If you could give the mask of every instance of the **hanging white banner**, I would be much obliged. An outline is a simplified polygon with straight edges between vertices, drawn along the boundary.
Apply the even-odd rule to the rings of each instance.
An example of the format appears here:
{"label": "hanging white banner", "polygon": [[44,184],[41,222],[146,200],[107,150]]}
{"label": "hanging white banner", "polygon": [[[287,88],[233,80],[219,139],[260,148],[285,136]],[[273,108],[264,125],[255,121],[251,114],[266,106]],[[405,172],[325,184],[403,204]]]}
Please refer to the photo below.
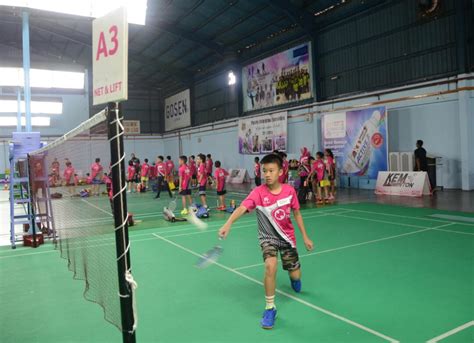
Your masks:
{"label": "hanging white banner", "polygon": [[165,131],[169,131],[190,126],[191,126],[191,117],[190,94],[190,90],[188,89],[183,91],[165,99]]}

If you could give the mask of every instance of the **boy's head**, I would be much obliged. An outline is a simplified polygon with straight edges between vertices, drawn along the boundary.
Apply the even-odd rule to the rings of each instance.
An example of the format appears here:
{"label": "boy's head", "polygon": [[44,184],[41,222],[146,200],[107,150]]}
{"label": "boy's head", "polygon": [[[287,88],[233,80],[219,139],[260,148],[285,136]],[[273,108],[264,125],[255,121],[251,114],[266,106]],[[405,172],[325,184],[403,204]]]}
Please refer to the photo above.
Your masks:
{"label": "boy's head", "polygon": [[190,155],[189,158],[190,161],[192,161],[196,158],[195,157],[194,155]]}
{"label": "boy's head", "polygon": [[197,161],[200,163],[205,163],[206,159],[206,156],[203,154],[199,154],[198,157]]}
{"label": "boy's head", "polygon": [[180,156],[179,160],[179,164],[182,165],[187,163],[187,157],[183,155],[181,156]]}
{"label": "boy's head", "polygon": [[164,160],[163,156],[160,155],[157,157],[160,162],[162,162]]}
{"label": "boy's head", "polygon": [[148,163],[148,159],[146,157],[144,160],[145,163]]}
{"label": "boy's head", "polygon": [[133,166],[133,161],[130,160],[128,164],[130,165],[128,166]]}
{"label": "boy's head", "polygon": [[283,174],[283,168],[282,170],[283,160],[279,155],[271,153],[273,154],[266,155],[261,161],[265,183],[270,186],[278,184],[279,177]]}
{"label": "boy's head", "polygon": [[207,158],[210,159],[211,158],[211,154],[207,154]]}
{"label": "boy's head", "polygon": [[287,156],[288,155],[284,152],[280,152],[280,155],[283,160],[286,160]]}
{"label": "boy's head", "polygon": [[96,158],[95,161],[96,163],[100,163],[100,158]]}
{"label": "boy's head", "polygon": [[171,160],[171,156],[167,156],[167,160]]}
{"label": "boy's head", "polygon": [[221,162],[220,161],[216,161],[214,164],[216,168],[220,168],[221,166]]}
{"label": "boy's head", "polygon": [[325,149],[324,154],[326,156],[333,158],[334,156],[331,149]]}
{"label": "boy's head", "polygon": [[259,157],[255,157],[254,160],[255,163],[258,163],[260,161]]}
{"label": "boy's head", "polygon": [[319,151],[316,153],[317,159],[323,159],[324,155],[321,151]]}
{"label": "boy's head", "polygon": [[69,167],[73,164],[69,161],[67,161],[66,164],[67,167]]}
{"label": "boy's head", "polygon": [[421,140],[417,140],[416,144],[417,148],[421,148],[423,146],[424,142]]}

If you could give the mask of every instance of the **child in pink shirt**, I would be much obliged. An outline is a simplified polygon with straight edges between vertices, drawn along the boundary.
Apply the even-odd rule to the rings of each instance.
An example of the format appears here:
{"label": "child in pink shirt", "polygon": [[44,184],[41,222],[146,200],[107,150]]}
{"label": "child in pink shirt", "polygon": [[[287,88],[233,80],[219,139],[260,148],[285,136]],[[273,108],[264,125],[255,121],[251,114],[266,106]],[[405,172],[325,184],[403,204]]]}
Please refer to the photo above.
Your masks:
{"label": "child in pink shirt", "polygon": [[216,160],[215,165],[216,168],[215,173],[216,187],[218,198],[219,196],[219,205],[216,210],[226,210],[225,199],[226,190],[225,189],[225,180],[227,175],[229,175],[227,171],[225,169],[221,168],[221,162]]}
{"label": "child in pink shirt", "polygon": [[128,188],[128,193],[129,193],[133,190],[135,190],[135,182],[136,176],[135,178],[136,173],[136,169],[133,161],[131,160],[130,159],[127,172]]}
{"label": "child in pink shirt", "polygon": [[189,168],[187,164],[187,157],[183,155],[179,159],[179,193],[182,197],[182,201],[183,209],[181,212],[182,215],[187,215],[188,213],[186,203],[186,199],[191,207],[192,202],[190,186],[191,173]]}
{"label": "child in pink shirt", "polygon": [[103,172],[103,168],[100,163],[100,158],[96,158],[94,163],[91,166],[91,172],[90,177],[92,185],[92,189],[91,191],[92,195],[96,195],[99,196],[100,192],[100,183],[102,182]]}
{"label": "child in pink shirt", "polygon": [[148,187],[149,175],[150,167],[148,163],[148,159],[146,157],[140,169],[141,175],[141,182],[142,188],[141,186],[142,191],[146,191]]}
{"label": "child in pink shirt", "polygon": [[329,200],[334,202],[335,198],[335,190],[336,168],[334,156],[331,150],[332,149],[325,149],[324,154],[324,155],[326,159],[326,168],[328,172],[328,177],[330,182],[329,191]]}
{"label": "child in pink shirt", "polygon": [[198,183],[197,178],[197,168],[194,155],[190,155],[188,161],[189,161],[188,163],[192,177],[191,182],[191,187],[196,187]]}
{"label": "child in pink shirt", "polygon": [[261,324],[264,329],[269,329],[273,328],[277,310],[274,303],[276,286],[277,256],[280,251],[283,269],[288,271],[292,287],[296,293],[301,291],[301,277],[300,264],[296,244],[294,229],[290,216],[291,210],[302,234],[306,250],[313,250],[313,243],[308,236],[305,229],[295,189],[291,185],[281,184],[278,180],[283,173],[281,157],[275,154],[269,154],[262,159],[263,172],[265,180],[265,184],[255,188],[236,210],[219,230],[219,236],[223,238],[227,237],[233,223],[244,214],[255,209],[258,220],[258,236],[263,255],[265,266],[265,275],[264,282],[266,305]]}
{"label": "child in pink shirt", "polygon": [[212,183],[213,162],[211,154],[207,154],[206,163],[206,169],[209,181],[209,184],[213,184]]}
{"label": "child in pink shirt", "polygon": [[71,196],[75,194],[75,180],[74,176],[75,174],[75,170],[70,161],[66,162],[66,167],[64,171],[63,177],[65,182],[65,185],[70,189],[68,190]]}
{"label": "child in pink shirt", "polygon": [[208,206],[206,200],[206,186],[208,178],[206,167],[205,168],[206,156],[203,154],[199,154],[197,158],[197,182],[199,186],[199,193],[202,205],[206,208],[208,208]]}
{"label": "child in pink shirt", "polygon": [[171,156],[167,156],[166,167],[167,168],[168,182],[174,182],[174,178],[175,166],[173,160],[172,162]]}
{"label": "child in pink shirt", "polygon": [[257,187],[261,185],[261,166],[259,161],[260,161],[259,157],[255,157],[254,162],[255,162],[254,167],[255,184]]}
{"label": "child in pink shirt", "polygon": [[309,177],[313,182],[313,191],[316,190],[317,197],[316,202],[319,204],[323,203],[321,189],[324,189],[325,193],[325,197],[327,198],[327,187],[325,187],[320,183],[325,179],[326,173],[326,167],[323,160],[323,155],[321,152],[317,152],[316,156],[316,160],[313,162],[311,172]]}

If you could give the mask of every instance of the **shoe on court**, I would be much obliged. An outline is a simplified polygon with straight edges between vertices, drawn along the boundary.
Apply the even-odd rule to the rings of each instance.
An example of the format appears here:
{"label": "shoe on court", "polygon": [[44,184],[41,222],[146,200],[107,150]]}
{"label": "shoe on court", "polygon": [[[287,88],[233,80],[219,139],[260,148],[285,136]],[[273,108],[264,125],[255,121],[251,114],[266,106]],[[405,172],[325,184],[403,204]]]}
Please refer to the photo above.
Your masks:
{"label": "shoe on court", "polygon": [[217,207],[217,210],[221,211],[225,211],[226,209],[226,207],[224,206],[221,206]]}
{"label": "shoe on court", "polygon": [[188,211],[186,208],[184,209],[180,212],[182,216],[183,215],[188,215]]}
{"label": "shoe on court", "polygon": [[273,328],[277,313],[277,310],[274,308],[270,308],[272,309],[266,309],[263,314],[263,316],[261,322],[261,327],[264,329],[271,329]]}
{"label": "shoe on court", "polygon": [[296,280],[294,280],[290,278],[291,286],[293,290],[297,293],[300,293],[301,291],[302,286],[301,281],[300,279]]}

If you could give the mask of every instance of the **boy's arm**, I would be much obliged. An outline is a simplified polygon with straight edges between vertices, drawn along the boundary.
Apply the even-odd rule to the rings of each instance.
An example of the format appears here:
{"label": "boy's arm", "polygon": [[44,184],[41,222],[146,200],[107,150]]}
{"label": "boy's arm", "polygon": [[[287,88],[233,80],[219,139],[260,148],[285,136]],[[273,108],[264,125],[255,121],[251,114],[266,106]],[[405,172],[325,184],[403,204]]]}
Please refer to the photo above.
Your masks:
{"label": "boy's arm", "polygon": [[313,250],[314,245],[312,241],[308,236],[306,231],[301,213],[299,209],[297,210],[293,210],[293,214],[296,222],[299,229],[302,234],[304,242],[305,245],[307,250]]}
{"label": "boy's arm", "polygon": [[235,209],[231,216],[228,219],[224,225],[219,229],[218,233],[219,237],[224,238],[227,236],[231,228],[231,225],[247,212],[247,208],[241,205],[239,207]]}
{"label": "boy's arm", "polygon": [[179,187],[179,191],[183,190],[181,189],[182,185],[182,176],[179,176],[179,185],[178,189]]}

